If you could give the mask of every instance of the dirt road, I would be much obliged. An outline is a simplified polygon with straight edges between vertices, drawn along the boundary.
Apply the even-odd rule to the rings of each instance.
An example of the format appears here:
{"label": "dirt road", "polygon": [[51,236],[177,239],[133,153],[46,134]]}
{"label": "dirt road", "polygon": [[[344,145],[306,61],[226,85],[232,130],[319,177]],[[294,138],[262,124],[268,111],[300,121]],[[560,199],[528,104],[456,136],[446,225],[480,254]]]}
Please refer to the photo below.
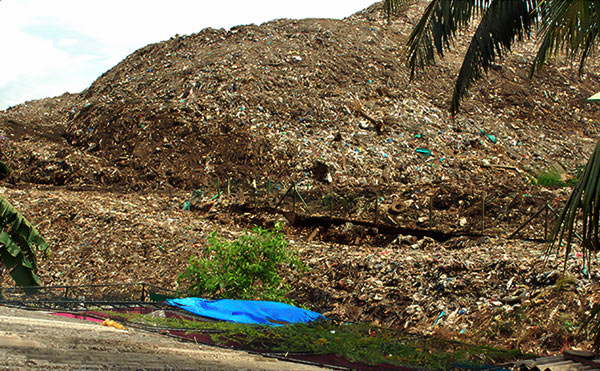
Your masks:
{"label": "dirt road", "polygon": [[13,370],[45,369],[60,370],[70,369],[103,370],[109,369],[130,370],[134,369],[205,370],[317,370],[322,368],[293,363],[288,363],[242,352],[182,342],[175,339],[134,329],[121,330],[111,327],[102,326],[98,323],[54,316],[47,313],[0,307],[0,370]]}

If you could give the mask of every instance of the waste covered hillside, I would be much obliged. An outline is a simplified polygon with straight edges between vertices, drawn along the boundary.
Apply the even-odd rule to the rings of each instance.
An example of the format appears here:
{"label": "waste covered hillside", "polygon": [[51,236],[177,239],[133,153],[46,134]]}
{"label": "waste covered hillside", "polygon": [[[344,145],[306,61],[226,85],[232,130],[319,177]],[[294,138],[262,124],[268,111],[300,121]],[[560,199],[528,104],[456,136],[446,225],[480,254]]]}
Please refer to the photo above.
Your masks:
{"label": "waste covered hillside", "polygon": [[[420,2],[390,24],[386,21],[379,3],[346,19],[277,20],[260,25],[240,26],[227,31],[207,29],[191,36],[179,36],[138,50],[102,76],[80,95],[60,103],[45,125],[62,134],[59,145],[36,154],[18,146],[7,151],[9,165],[16,169],[16,179],[35,183],[104,186],[121,189],[175,188],[192,189],[214,185],[217,177],[238,184],[274,181],[325,184],[353,197],[379,193],[391,198],[397,193],[423,204],[433,197],[445,230],[457,229],[459,220],[446,221],[445,210],[470,209],[489,187],[499,193],[488,209],[490,217],[501,217],[502,210],[515,200],[513,192],[528,193],[529,175],[554,166],[567,173],[582,164],[594,141],[596,107],[584,104],[584,98],[592,94],[597,77],[592,66],[582,80],[570,66],[552,63],[543,74],[529,81],[528,76],[534,41],[520,47],[504,64],[496,66],[465,102],[463,112],[453,119],[446,110],[459,64],[461,48],[411,82],[403,60],[406,37],[424,7]],[[39,103],[32,102],[7,110],[2,119],[22,123],[21,111],[38,111]],[[413,205],[403,205],[403,216],[412,214]],[[25,169],[28,163],[38,164],[35,173]],[[417,215],[403,222],[416,224]]]}
{"label": "waste covered hillside", "polygon": [[[585,272],[576,252],[568,263],[569,279],[559,278],[562,260],[554,256],[545,264],[541,240],[554,218],[545,204],[558,211],[571,188],[536,184],[542,174],[554,174],[563,185],[579,173],[597,140],[599,107],[585,102],[599,87],[598,62],[591,60],[583,77],[566,61],[552,61],[542,74],[528,78],[536,46],[534,38],[519,46],[472,88],[456,118],[449,115],[448,105],[466,41],[412,81],[404,62],[406,38],[427,4],[420,1],[388,24],[379,3],[344,19],[278,20],[224,30],[206,29],[194,35],[180,36],[141,48],[104,74],[82,93],[29,102],[0,112],[1,158],[12,170],[1,191],[50,241],[52,258],[40,262],[43,282],[73,284],[144,281],[176,288],[178,275],[215,229],[231,239],[256,224],[271,227],[286,214],[286,235],[310,269],[303,278],[287,274],[294,300],[339,320],[373,322],[424,333],[439,332],[455,338],[483,340],[535,351],[556,352],[567,344],[584,341],[573,336],[577,315],[589,308],[597,292],[597,267]],[[513,232],[531,217],[532,221],[512,237]]]}
{"label": "waste covered hillside", "polygon": [[[459,57],[452,55],[437,68],[427,70],[415,83],[410,83],[403,59],[406,36],[420,13],[417,7],[392,24],[387,24],[378,4],[345,20],[279,20],[256,26],[239,26],[228,31],[208,29],[190,36],[181,36],[140,49],[102,76],[78,98],[68,118],[67,139],[71,144],[109,159],[123,168],[102,182],[119,182],[131,168],[135,174],[126,184],[169,184],[176,187],[196,188],[210,176],[249,179],[264,177],[305,180],[317,160],[325,161],[337,183],[362,184],[428,183],[438,181],[480,178],[482,184],[495,181],[479,174],[481,162],[524,167],[549,165],[543,161],[571,159],[561,166],[572,167],[585,151],[577,139],[569,148],[555,148],[566,140],[594,135],[596,129],[591,120],[597,109],[584,106],[583,99],[594,91],[594,74],[579,82],[574,71],[564,66],[551,66],[545,75],[530,82],[526,79],[533,41],[503,67],[499,66],[466,103],[465,112],[452,121],[446,111]],[[479,129],[488,131],[500,140],[499,146],[483,140]],[[425,159],[414,150],[421,147],[431,150],[433,156]]]}

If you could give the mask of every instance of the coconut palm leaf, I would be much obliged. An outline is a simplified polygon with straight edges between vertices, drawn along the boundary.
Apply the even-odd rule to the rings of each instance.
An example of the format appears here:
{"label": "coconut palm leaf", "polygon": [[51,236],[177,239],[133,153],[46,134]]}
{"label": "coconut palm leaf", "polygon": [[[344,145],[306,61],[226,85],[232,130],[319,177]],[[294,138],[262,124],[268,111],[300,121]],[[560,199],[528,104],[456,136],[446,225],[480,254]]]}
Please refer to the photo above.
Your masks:
{"label": "coconut palm leaf", "polygon": [[417,24],[414,28],[409,37],[407,44],[408,48],[407,63],[411,70],[411,78],[414,78],[417,69],[422,69],[426,66],[435,62],[435,51],[442,58],[445,51],[449,49],[459,30],[464,29],[475,16],[481,15],[493,0],[475,0],[471,1],[455,0],[433,0],[428,6]]}
{"label": "coconut palm leaf", "polygon": [[578,333],[583,333],[587,332],[593,334],[595,339],[592,346],[592,350],[597,353],[600,348],[600,304],[595,304],[590,311],[589,315],[585,317],[579,329]]}
{"label": "coconut palm leaf", "polygon": [[600,140],[596,146],[593,153],[588,162],[583,173],[560,214],[550,234],[550,242],[547,247],[547,252],[550,253],[554,251],[559,252],[564,245],[565,251],[565,270],[567,259],[570,254],[572,241],[577,224],[576,222],[581,210],[582,224],[582,244],[586,252],[587,261],[589,265],[589,252],[600,250],[600,242],[598,236],[598,226],[600,219]]}
{"label": "coconut palm leaf", "polygon": [[[548,58],[559,53],[564,53],[573,59],[579,58],[580,70],[581,74],[589,56],[593,54],[598,39],[600,20],[600,1],[582,0],[432,0],[421,17],[408,39],[407,63],[411,72],[411,79],[415,78],[416,72],[435,62],[436,54],[442,57],[451,46],[458,33],[478,17],[481,19],[466,54],[456,82],[450,109],[453,113],[457,112],[461,100],[467,93],[469,88],[504,52],[509,51],[514,43],[529,35],[535,24],[539,24],[538,31],[542,40],[532,68],[532,74],[541,69]],[[389,16],[403,0],[384,0],[384,8]]]}
{"label": "coconut palm leaf", "polygon": [[[450,108],[453,113],[458,110],[460,101],[466,94],[472,83],[477,80],[504,51],[509,51],[513,43],[524,38],[532,29],[537,19],[537,0],[433,0],[427,7],[424,13],[410,35],[407,44],[408,48],[407,63],[411,71],[410,76],[412,80],[415,76],[417,71],[435,62],[435,53],[443,58],[445,50],[449,50],[459,31],[464,29],[478,17],[482,18],[468,48],[456,82]],[[386,11],[390,12],[393,7],[394,0],[386,0],[384,3]]]}
{"label": "coconut palm leaf", "polygon": [[388,19],[393,14],[395,14],[405,9],[411,4],[415,2],[417,0],[384,0],[384,8],[386,15],[387,13]]}
{"label": "coconut palm leaf", "polygon": [[579,74],[583,72],[585,62],[592,53],[597,41],[600,18],[600,3],[596,1],[582,0],[545,0],[540,3],[540,12],[544,20],[540,25],[539,32],[543,40],[534,61],[531,73],[538,72],[542,69],[547,59],[560,53],[568,56],[572,59],[579,57]]}
{"label": "coconut palm leaf", "polygon": [[10,169],[4,162],[0,161],[0,179],[6,178],[10,173]]}
{"label": "coconut palm leaf", "polygon": [[486,72],[495,60],[502,57],[503,53],[510,50],[515,41],[522,41],[527,34],[531,31],[536,20],[535,6],[536,2],[532,0],[492,0],[483,15],[466,53],[456,82],[450,109],[455,114],[458,110],[460,101],[466,94],[471,85],[482,76],[482,72]]}
{"label": "coconut palm leaf", "polygon": [[[565,54],[572,59],[579,57],[580,63],[579,73],[583,71],[586,59],[592,54],[598,41],[598,30],[600,19],[600,3],[596,1],[582,0],[545,0],[540,3],[539,12],[543,21],[540,25],[539,31],[542,36],[542,42],[536,56],[532,70],[532,74],[536,71],[540,71],[548,58],[559,53]],[[584,249],[584,257],[587,261],[589,269],[591,252],[600,250],[600,242],[598,236],[600,217],[600,142],[598,142],[577,185],[572,192],[551,233],[548,248],[548,252],[559,251],[564,244],[565,252],[565,266],[571,251],[571,245],[579,214],[582,218],[582,245]]]}
{"label": "coconut palm leaf", "polygon": [[0,261],[9,271],[14,281],[21,286],[35,286],[41,284],[35,272],[37,270],[36,257],[36,252],[46,252],[48,248],[48,244],[37,230],[4,198],[0,197]]}

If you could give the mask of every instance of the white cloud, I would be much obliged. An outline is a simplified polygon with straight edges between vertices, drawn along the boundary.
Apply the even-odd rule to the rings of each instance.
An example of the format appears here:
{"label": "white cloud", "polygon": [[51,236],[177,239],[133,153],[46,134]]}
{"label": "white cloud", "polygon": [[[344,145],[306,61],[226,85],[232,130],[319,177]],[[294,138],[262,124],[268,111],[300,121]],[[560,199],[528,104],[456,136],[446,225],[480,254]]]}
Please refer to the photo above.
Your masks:
{"label": "white cloud", "polygon": [[0,109],[26,100],[61,94],[66,91],[76,92],[85,88],[97,77],[133,51],[148,44],[167,39],[174,35],[195,33],[207,27],[226,28],[242,24],[255,23],[259,24],[277,18],[343,18],[372,4],[375,0],[356,0],[336,1],[306,0],[302,2],[287,2],[279,0],[260,0],[256,1],[236,0],[221,2],[190,0],[113,0],[93,1],[71,0],[0,0],[0,46],[3,50],[3,56],[0,60]]}
{"label": "white cloud", "polygon": [[65,38],[60,40],[59,39],[58,46],[61,47],[68,47],[77,45],[79,42],[79,40],[72,38]]}

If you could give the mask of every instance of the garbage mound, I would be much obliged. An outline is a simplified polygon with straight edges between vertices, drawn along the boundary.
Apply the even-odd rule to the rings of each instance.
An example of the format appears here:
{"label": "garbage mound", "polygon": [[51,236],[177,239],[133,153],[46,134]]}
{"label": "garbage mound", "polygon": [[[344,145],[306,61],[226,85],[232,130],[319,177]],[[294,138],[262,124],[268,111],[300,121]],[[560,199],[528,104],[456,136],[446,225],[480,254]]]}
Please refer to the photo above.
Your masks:
{"label": "garbage mound", "polygon": [[[582,340],[570,335],[575,319],[562,314],[588,310],[597,293],[597,263],[591,276],[576,259],[568,261],[572,281],[556,277],[562,265],[556,258],[549,268],[543,265],[542,244],[505,239],[525,221],[534,218],[518,238],[542,239],[550,205],[557,211],[570,189],[536,186],[536,177],[551,169],[559,181],[568,181],[589,156],[600,132],[594,122],[600,106],[584,103],[599,87],[598,62],[591,60],[583,80],[569,62],[553,61],[539,77],[527,78],[536,47],[535,38],[519,46],[474,86],[460,113],[452,118],[446,110],[468,37],[460,40],[444,59],[411,81],[404,60],[406,38],[426,5],[421,1],[388,24],[378,3],[345,19],[281,20],[223,30],[207,29],[193,35],[180,36],[139,49],[103,75],[82,93],[30,102],[0,112],[1,158],[12,170],[6,195],[58,249],[51,262],[41,262],[45,282],[79,284],[156,278],[158,285],[176,286],[176,278],[211,231],[222,230],[233,237],[250,224],[272,225],[276,216],[257,209],[274,204],[295,184],[303,198],[293,205],[302,213],[340,219],[338,225],[289,227],[287,234],[312,270],[300,281],[290,278],[296,300],[340,320],[368,321],[426,332],[441,331],[519,346],[527,342],[527,349],[554,351]],[[412,233],[384,234],[382,225],[420,228]],[[447,240],[431,238],[426,231],[461,232]],[[182,205],[191,204],[190,191],[199,189],[198,203],[188,211]],[[291,196],[281,206],[292,210]]]}
{"label": "garbage mound", "polygon": [[38,179],[43,182],[99,184],[137,189],[168,187],[194,189],[216,177],[246,180],[265,178],[355,185],[376,184],[425,184],[447,180],[464,184],[499,184],[505,179],[497,175],[509,173],[512,179],[506,186],[514,188],[530,182],[519,170],[532,171],[558,163],[568,171],[579,165],[597,131],[591,120],[597,109],[583,105],[583,98],[591,94],[597,75],[591,71],[585,80],[574,81],[574,71],[559,63],[550,65],[545,73],[530,81],[527,77],[535,41],[523,45],[474,89],[459,117],[449,117],[447,104],[464,47],[460,45],[441,62],[410,83],[408,70],[404,65],[404,42],[424,6],[420,2],[394,22],[387,23],[379,3],[346,19],[277,20],[260,25],[237,26],[228,31],[208,28],[194,35],[176,37],[139,49],[100,77],[71,103],[62,106],[69,113],[54,122],[66,123],[65,134],[68,152],[55,154],[61,162],[77,148],[83,158],[91,156],[99,160],[91,175],[78,168],[69,170],[77,174],[64,181]]}

